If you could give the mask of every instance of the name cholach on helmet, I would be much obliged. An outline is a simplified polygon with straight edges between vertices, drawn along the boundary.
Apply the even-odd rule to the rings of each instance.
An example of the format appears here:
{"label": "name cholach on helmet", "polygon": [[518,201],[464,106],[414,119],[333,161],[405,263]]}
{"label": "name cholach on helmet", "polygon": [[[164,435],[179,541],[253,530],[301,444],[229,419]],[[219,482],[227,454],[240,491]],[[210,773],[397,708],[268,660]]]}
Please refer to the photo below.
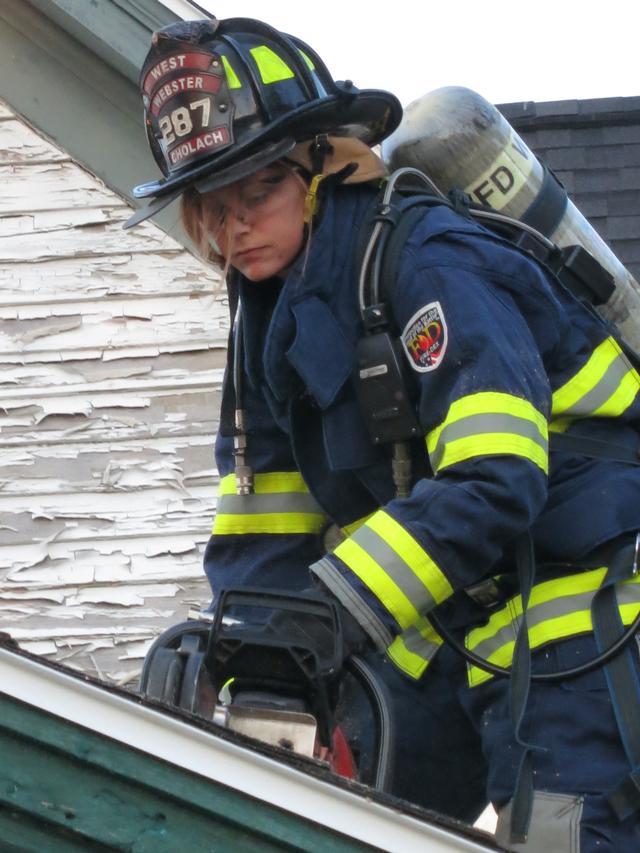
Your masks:
{"label": "name cholach on helmet", "polygon": [[297,143],[323,133],[357,138],[369,145],[380,142],[398,126],[403,112],[397,97],[382,90],[359,90],[349,81],[335,82],[320,57],[308,45],[257,20],[241,18],[177,22],[155,33],[140,76],[147,136],[154,157],[164,177],[135,187],[132,195],[151,202],[127,221],[128,228],[160,211],[191,185],[202,193],[230,183],[287,155]]}

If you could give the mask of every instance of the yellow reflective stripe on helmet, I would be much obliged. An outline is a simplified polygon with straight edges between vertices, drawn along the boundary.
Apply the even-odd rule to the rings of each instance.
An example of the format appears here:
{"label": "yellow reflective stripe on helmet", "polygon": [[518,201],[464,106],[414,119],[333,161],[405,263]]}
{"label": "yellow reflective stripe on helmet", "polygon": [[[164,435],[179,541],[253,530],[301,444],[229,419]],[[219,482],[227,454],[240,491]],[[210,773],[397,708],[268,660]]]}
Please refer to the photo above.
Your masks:
{"label": "yellow reflective stripe on helmet", "polygon": [[505,454],[522,456],[530,460],[546,473],[548,469],[548,425],[545,417],[527,400],[501,392],[481,392],[461,398],[452,404],[444,421],[427,435],[426,442],[432,468],[435,473],[450,465],[480,456]]}
{"label": "yellow reflective stripe on helmet", "polygon": [[221,479],[217,510],[212,531],[214,535],[245,534],[319,534],[326,522],[326,517],[311,495],[298,472],[272,472],[255,475],[254,493],[249,495],[237,495],[234,473]]}
{"label": "yellow reflective stripe on helmet", "polygon": [[[527,615],[529,642],[532,650],[546,644],[592,631],[591,606],[595,594],[600,587],[606,573],[606,567],[534,585],[531,595]],[[466,636],[466,647],[481,657],[501,666],[508,667],[512,662],[516,636],[522,615],[522,603],[519,595],[509,600],[504,608],[493,614],[486,625],[473,630]],[[630,624],[640,609],[640,577],[633,577],[617,585],[616,589],[620,613],[624,624]],[[474,666],[468,666],[469,685],[473,687],[492,678],[491,674]]]}
{"label": "yellow reflective stripe on helmet", "polygon": [[290,67],[286,64],[282,58],[266,45],[262,45],[249,49],[255,61],[264,84],[269,84],[292,78],[295,76]]}
{"label": "yellow reflective stripe on helmet", "polygon": [[315,68],[314,64],[310,58],[303,50],[299,49],[298,49],[305,62],[310,70],[314,71],[316,69]]}
{"label": "yellow reflective stripe on helmet", "polygon": [[386,654],[393,663],[406,674],[415,679],[420,678],[443,642],[429,621],[425,618],[420,618],[416,624],[411,626],[395,638],[392,644],[386,649]]}
{"label": "yellow reflective stripe on helmet", "polygon": [[236,73],[232,67],[226,56],[222,55],[221,57],[226,76],[227,82],[229,89],[237,89],[242,87],[242,84]]}
{"label": "yellow reflective stripe on helmet", "polygon": [[370,590],[393,616],[403,630],[417,622],[421,614],[448,598],[453,592],[451,585],[437,564],[406,529],[383,510],[379,510],[348,539],[337,546],[334,552]]}
{"label": "yellow reflective stripe on helmet", "polygon": [[623,413],[631,404],[640,390],[640,378],[614,339],[610,336],[596,348],[584,366],[567,382],[552,394],[552,413],[554,417],[561,415],[587,417],[595,416],[608,417],[615,417]]}

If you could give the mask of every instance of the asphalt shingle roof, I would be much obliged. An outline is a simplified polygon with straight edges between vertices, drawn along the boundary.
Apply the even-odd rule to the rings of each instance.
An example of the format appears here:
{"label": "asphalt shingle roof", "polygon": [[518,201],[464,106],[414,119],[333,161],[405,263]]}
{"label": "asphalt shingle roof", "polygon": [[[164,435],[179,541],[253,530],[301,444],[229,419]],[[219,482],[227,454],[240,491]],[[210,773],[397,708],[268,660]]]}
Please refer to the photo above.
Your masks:
{"label": "asphalt shingle roof", "polygon": [[544,160],[562,182],[572,200],[597,231],[607,242],[636,279],[640,281],[640,97],[615,97],[598,99],[557,101],[541,103],[527,102],[498,105],[500,110],[540,159]]}

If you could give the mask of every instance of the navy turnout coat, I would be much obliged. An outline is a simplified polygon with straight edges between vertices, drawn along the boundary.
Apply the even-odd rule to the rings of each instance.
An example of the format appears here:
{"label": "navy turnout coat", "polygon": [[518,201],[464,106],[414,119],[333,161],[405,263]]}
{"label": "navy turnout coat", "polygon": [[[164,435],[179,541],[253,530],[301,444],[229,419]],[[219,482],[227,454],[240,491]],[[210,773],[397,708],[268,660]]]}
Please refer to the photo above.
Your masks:
{"label": "navy turnout coat", "polygon": [[[640,379],[607,326],[564,291],[546,269],[510,243],[443,206],[429,210],[410,236],[401,258],[391,309],[415,385],[422,439],[413,441],[415,480],[410,497],[396,498],[391,476],[390,450],[371,443],[353,391],[354,347],[364,331],[358,309],[354,243],[374,189],[362,186],[337,188],[327,199],[306,259],[300,257],[284,282],[239,282],[244,329],[244,405],[248,421],[248,461],[255,471],[255,494],[236,496],[231,436],[219,434],[215,451],[222,484],[213,531],[205,556],[205,568],[215,596],[223,588],[242,585],[302,589],[309,585],[309,567],[358,619],[376,643],[408,675],[419,678],[442,642],[425,616],[444,601],[463,606],[464,589],[488,576],[513,572],[513,543],[522,532],[531,528],[539,560],[578,565],[581,557],[619,534],[640,529],[640,469],[627,464],[547,451],[549,430],[575,432],[635,448],[639,447]],[[583,621],[584,599],[596,591],[603,573],[582,572],[579,603],[566,566],[534,589],[530,607],[540,607],[531,647],[590,629]],[[503,623],[470,634],[469,644],[508,666],[513,644],[499,641]],[[343,540],[329,551],[323,533],[329,524],[341,529]],[[629,580],[628,603],[640,602],[639,584]]]}

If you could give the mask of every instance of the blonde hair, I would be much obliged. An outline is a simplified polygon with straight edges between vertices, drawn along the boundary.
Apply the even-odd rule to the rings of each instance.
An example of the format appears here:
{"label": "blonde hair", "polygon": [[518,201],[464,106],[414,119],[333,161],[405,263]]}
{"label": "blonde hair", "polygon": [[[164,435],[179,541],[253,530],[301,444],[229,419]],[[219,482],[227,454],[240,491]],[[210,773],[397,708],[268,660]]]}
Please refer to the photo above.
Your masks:
{"label": "blonde hair", "polygon": [[193,187],[188,187],[181,196],[181,202],[180,212],[181,222],[187,234],[196,247],[201,256],[206,260],[223,267],[225,261],[224,257],[215,251],[211,244],[206,222],[202,195]]}

